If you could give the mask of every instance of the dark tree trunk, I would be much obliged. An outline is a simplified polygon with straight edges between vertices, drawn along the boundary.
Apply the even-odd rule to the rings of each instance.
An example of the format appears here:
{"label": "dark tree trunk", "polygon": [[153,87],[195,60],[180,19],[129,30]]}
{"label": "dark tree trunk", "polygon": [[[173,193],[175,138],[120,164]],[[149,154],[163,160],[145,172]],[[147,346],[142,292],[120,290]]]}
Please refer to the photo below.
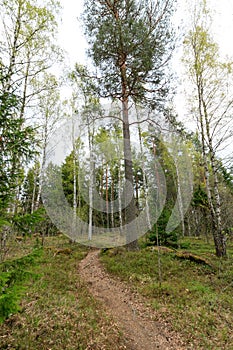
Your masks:
{"label": "dark tree trunk", "polygon": [[[131,199],[127,207],[126,205],[125,211],[126,225],[135,222],[136,217],[135,202],[133,190],[134,186],[133,175],[133,171],[132,156],[130,138],[129,122],[128,113],[128,97],[122,102],[123,112],[123,128],[124,150],[124,158],[125,176],[125,180],[132,186],[131,191],[128,189],[125,194],[126,196],[125,200],[127,200],[127,195],[129,196],[130,191]],[[138,250],[138,242],[136,238],[135,240],[136,234],[136,226],[134,229],[134,225],[131,225],[131,229],[127,229],[126,236],[127,248],[130,250]]]}

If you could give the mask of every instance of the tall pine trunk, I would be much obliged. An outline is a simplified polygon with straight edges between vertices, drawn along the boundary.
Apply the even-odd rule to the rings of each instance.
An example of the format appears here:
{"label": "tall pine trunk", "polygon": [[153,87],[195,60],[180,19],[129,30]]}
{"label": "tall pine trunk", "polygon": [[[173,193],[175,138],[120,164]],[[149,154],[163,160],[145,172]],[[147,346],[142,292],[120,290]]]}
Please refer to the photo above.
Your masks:
{"label": "tall pine trunk", "polygon": [[[122,104],[123,110],[123,132],[124,154],[125,180],[132,186],[132,193],[126,193],[126,196],[131,194],[131,199],[128,205],[125,209],[125,213],[126,223],[127,224],[135,222],[136,217],[135,202],[133,190],[134,185],[133,174],[132,154],[131,147],[130,137],[129,120],[129,116],[128,97],[123,100]],[[138,242],[135,238],[136,228],[131,224],[131,228],[127,230],[126,234],[126,238],[127,248],[130,250],[138,250]],[[126,203],[126,197],[125,200]],[[125,191],[128,192],[130,191]]]}

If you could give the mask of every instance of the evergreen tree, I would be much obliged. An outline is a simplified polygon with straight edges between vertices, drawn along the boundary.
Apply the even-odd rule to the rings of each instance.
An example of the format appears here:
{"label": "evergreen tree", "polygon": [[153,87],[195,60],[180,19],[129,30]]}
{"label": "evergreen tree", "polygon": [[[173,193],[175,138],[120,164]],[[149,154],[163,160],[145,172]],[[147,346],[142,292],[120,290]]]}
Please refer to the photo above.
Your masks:
{"label": "evergreen tree", "polygon": [[[127,0],[123,1],[115,0],[96,0],[87,0],[85,4],[85,10],[83,14],[83,19],[85,26],[85,31],[90,48],[89,53],[100,75],[96,77],[97,85],[97,91],[100,97],[109,97],[120,100],[122,104],[122,116],[124,145],[125,179],[133,185],[133,170],[130,137],[130,124],[129,115],[130,101],[147,103],[154,108],[158,109],[167,92],[167,86],[165,80],[165,67],[171,53],[172,39],[169,22],[172,11],[172,0],[145,1]],[[135,202],[133,197],[126,210],[127,223],[134,223],[136,217]],[[134,249],[138,247],[135,238],[136,227],[126,234],[128,247]]]}
{"label": "evergreen tree", "polygon": [[34,132],[32,127],[24,125],[23,121],[19,118],[20,100],[13,92],[4,92],[0,89],[0,167],[1,171],[0,176],[0,213],[3,214],[8,207],[10,200],[14,197],[16,188],[20,179],[23,175],[23,165],[31,158],[33,153],[32,146],[34,139]]}

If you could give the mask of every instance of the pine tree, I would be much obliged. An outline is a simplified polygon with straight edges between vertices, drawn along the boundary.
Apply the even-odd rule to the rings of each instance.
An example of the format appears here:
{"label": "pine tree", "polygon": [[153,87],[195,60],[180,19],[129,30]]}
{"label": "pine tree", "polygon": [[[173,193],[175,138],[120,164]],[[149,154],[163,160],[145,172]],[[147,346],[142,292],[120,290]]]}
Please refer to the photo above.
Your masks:
{"label": "pine tree", "polygon": [[[87,0],[85,4],[83,19],[85,26],[85,31],[89,45],[89,55],[92,59],[99,74],[96,78],[97,86],[97,91],[100,97],[107,97],[120,100],[122,105],[122,119],[123,126],[125,180],[133,186],[133,171],[130,135],[130,125],[129,114],[130,102],[143,102],[158,110],[167,92],[167,87],[165,77],[165,67],[172,50],[172,38],[169,21],[172,11],[172,0],[145,1],[127,0],[123,1],[115,0]],[[135,201],[133,197],[126,209],[126,222],[133,224],[136,218]],[[137,249],[137,243],[135,236],[137,228],[132,228],[125,234],[129,249]]]}

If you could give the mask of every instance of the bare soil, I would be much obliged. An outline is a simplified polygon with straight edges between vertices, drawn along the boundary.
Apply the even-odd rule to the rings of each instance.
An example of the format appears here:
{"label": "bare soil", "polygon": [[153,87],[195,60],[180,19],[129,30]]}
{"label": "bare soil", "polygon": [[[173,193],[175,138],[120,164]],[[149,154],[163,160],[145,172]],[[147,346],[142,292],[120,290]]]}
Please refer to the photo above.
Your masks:
{"label": "bare soil", "polygon": [[134,292],[123,282],[109,275],[105,270],[98,258],[99,250],[91,250],[79,265],[79,272],[82,278],[86,283],[91,294],[97,299],[102,301],[105,312],[114,319],[116,323],[123,333],[127,346],[127,350],[153,350],[157,349],[164,350],[187,350],[187,347],[179,334],[172,330],[171,326],[168,321],[164,319],[155,311],[151,307],[147,305],[146,299]]}

